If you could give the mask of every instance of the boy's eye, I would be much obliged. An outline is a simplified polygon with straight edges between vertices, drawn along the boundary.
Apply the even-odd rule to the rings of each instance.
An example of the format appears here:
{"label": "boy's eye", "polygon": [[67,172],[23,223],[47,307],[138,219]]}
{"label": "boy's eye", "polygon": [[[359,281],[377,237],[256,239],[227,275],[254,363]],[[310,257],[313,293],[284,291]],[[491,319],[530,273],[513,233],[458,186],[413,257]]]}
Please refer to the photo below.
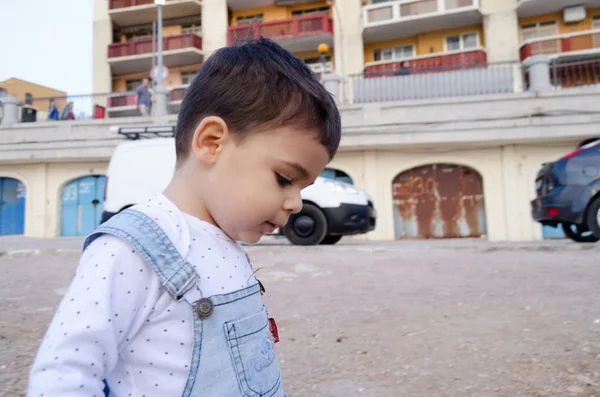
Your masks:
{"label": "boy's eye", "polygon": [[282,186],[287,186],[292,184],[292,180],[288,179],[277,173],[276,174],[277,178],[277,182]]}

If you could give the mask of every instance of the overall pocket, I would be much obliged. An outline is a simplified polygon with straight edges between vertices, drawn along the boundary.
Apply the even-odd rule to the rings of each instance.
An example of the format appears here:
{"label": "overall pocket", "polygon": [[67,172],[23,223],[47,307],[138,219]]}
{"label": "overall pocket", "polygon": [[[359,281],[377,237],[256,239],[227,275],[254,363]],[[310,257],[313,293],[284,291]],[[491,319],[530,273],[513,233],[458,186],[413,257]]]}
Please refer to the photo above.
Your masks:
{"label": "overall pocket", "polygon": [[268,318],[265,305],[261,311],[253,316],[236,321],[224,323],[224,329],[233,365],[243,396],[250,397],[265,397],[272,396],[281,389],[281,377],[279,365],[276,357],[268,323]]}

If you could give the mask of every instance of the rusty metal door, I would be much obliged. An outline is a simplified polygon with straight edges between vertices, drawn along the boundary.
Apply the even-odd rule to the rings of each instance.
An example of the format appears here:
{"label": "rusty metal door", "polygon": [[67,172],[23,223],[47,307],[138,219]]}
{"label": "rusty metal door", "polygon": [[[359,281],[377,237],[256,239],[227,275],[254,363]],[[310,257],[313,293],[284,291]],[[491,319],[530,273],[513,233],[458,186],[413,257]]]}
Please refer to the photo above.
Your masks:
{"label": "rusty metal door", "polygon": [[394,179],[392,188],[393,194],[395,230],[396,238],[442,238],[479,237],[486,234],[486,226],[482,177],[478,172],[468,167],[448,164],[433,164],[412,169],[400,174]]}

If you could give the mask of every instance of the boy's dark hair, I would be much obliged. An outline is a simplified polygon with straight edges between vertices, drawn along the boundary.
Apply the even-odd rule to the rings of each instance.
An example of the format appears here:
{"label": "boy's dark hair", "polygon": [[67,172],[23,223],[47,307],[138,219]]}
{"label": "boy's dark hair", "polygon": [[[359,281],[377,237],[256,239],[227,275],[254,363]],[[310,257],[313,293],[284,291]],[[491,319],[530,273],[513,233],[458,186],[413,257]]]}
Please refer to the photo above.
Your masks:
{"label": "boy's dark hair", "polygon": [[208,116],[218,116],[224,120],[232,132],[242,139],[244,133],[256,129],[263,130],[286,126],[293,126],[316,131],[320,142],[327,150],[331,159],[336,153],[341,137],[340,115],[334,100],[304,63],[289,52],[269,39],[262,38],[237,46],[221,48],[208,58],[194,78],[183,99],[175,132],[175,139],[177,159],[178,164],[189,155],[191,140],[195,130],[202,119]]}

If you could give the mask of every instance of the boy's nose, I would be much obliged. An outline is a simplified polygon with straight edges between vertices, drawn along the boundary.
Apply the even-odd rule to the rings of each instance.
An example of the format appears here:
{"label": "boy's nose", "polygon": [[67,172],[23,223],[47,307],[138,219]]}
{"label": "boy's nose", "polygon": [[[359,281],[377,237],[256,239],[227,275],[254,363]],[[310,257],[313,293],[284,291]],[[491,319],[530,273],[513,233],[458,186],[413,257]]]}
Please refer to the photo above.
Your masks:
{"label": "boy's nose", "polygon": [[302,200],[299,194],[292,197],[290,197],[285,200],[283,206],[284,211],[292,213],[297,213],[301,211],[302,207]]}

